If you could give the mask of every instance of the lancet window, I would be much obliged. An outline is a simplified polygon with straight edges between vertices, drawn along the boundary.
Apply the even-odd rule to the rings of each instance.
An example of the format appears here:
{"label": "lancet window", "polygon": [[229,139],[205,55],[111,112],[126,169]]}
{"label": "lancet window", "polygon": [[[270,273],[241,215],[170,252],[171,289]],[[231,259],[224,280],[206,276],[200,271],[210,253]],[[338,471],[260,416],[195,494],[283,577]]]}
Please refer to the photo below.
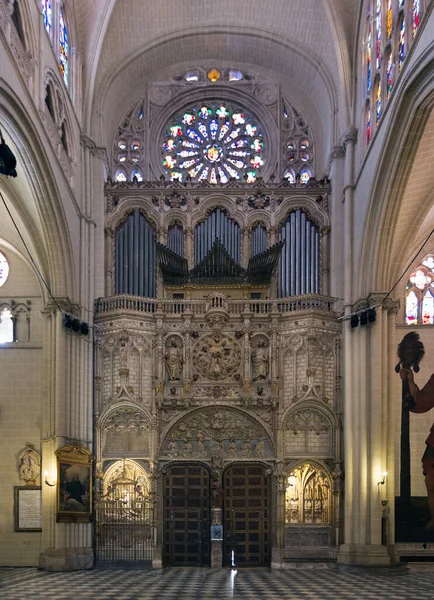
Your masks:
{"label": "lancet window", "polygon": [[115,243],[115,294],[129,294],[148,297],[156,297],[156,238],[154,228],[139,210],[134,210],[116,230]]}
{"label": "lancet window", "polygon": [[366,96],[366,103],[371,107],[373,112],[375,106],[375,119],[371,120],[371,110],[365,110],[364,114],[365,138],[365,144],[369,143],[379,123],[394,86],[403,66],[410,47],[419,28],[423,14],[423,9],[426,5],[420,0],[369,0],[366,4],[366,22],[363,40],[362,59],[363,63],[364,85]]}
{"label": "lancet window", "polygon": [[314,293],[320,293],[319,268],[320,251],[319,246],[320,239],[318,226],[311,222],[304,212],[299,209],[290,213],[280,229],[279,240],[285,242],[280,258],[278,272],[278,296],[285,297]]}
{"label": "lancet window", "polygon": [[406,289],[405,306],[405,320],[407,325],[425,325],[434,324],[434,255],[429,255],[411,275],[407,283]]}

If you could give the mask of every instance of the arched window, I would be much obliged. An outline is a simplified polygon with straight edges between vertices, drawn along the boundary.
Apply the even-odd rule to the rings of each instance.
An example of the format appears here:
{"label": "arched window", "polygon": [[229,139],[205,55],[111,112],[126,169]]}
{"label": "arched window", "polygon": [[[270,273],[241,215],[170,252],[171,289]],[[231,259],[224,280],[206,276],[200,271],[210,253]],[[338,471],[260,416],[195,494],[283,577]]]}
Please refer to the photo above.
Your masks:
{"label": "arched window", "polygon": [[284,103],[282,124],[284,144],[283,167],[283,178],[287,180],[290,184],[300,183],[307,184],[314,171],[314,160],[313,137],[309,126],[306,120],[302,114],[291,106],[287,100]]}
{"label": "arched window", "polygon": [[305,463],[294,468],[289,475],[286,481],[286,492],[285,496],[286,504],[286,518],[285,520],[287,524],[330,524],[332,519],[331,510],[332,491],[330,479],[324,470],[309,463]]}
{"label": "arched window", "polygon": [[144,105],[142,99],[134,108],[127,113],[120,123],[114,143],[113,154],[113,161],[116,181],[135,181],[139,182],[143,181],[144,167]]}
{"label": "arched window", "polygon": [[279,234],[279,241],[285,242],[279,261],[278,280],[278,297],[284,297],[319,293],[320,289],[319,280],[319,228],[309,220],[304,212],[299,209],[290,213],[281,227]]}
{"label": "arched window", "polygon": [[52,26],[52,4],[51,0],[41,0],[41,9],[43,17],[45,27],[49,35],[51,36]]}
{"label": "arched window", "polygon": [[399,69],[400,71],[404,62],[406,53],[405,50],[405,29],[406,27],[404,14],[402,14],[399,23],[399,27],[398,32],[399,30],[398,55]]}
{"label": "arched window", "polygon": [[11,311],[7,308],[3,308],[0,313],[0,343],[6,343],[14,341],[13,330],[13,324],[12,315]]}
{"label": "arched window", "polygon": [[382,0],[377,0],[376,11],[376,68],[378,72],[381,66],[381,49],[382,27]]}
{"label": "arched window", "polygon": [[14,0],[13,4],[12,13],[11,17],[19,37],[24,47],[25,45],[25,40],[22,22],[21,14],[18,0]]}
{"label": "arched window", "polygon": [[0,252],[0,287],[1,287],[5,284],[9,274],[9,264],[6,258],[3,253]]}
{"label": "arched window", "polygon": [[381,91],[381,81],[379,78],[376,83],[375,94],[375,98],[376,120],[376,127],[379,124],[382,112]]}
{"label": "arched window", "polygon": [[391,42],[392,32],[393,19],[392,4],[392,0],[387,0],[387,7],[386,26],[386,30],[387,42]]}
{"label": "arched window", "polygon": [[164,171],[172,181],[185,181],[189,179],[196,181],[206,181],[212,184],[227,183],[230,178],[243,179],[249,184],[255,181],[267,159],[267,151],[260,126],[254,116],[240,106],[210,101],[206,104],[195,104],[170,118],[164,130],[162,144],[162,164]]}
{"label": "arched window", "polygon": [[115,294],[129,294],[148,297],[155,297],[156,293],[156,241],[155,230],[140,211],[136,209],[116,230],[115,243]]}
{"label": "arched window", "polygon": [[370,23],[368,25],[368,31],[366,41],[366,86],[367,94],[371,94],[370,93],[372,82],[372,29]]}
{"label": "arched window", "polygon": [[59,58],[60,70],[64,81],[66,86],[68,86],[69,80],[69,54],[68,35],[67,28],[65,20],[63,11],[61,9],[59,17]]}
{"label": "arched window", "polygon": [[423,325],[434,324],[434,255],[429,255],[409,278],[406,288],[405,311],[405,319],[407,325]]}
{"label": "arched window", "polygon": [[389,99],[393,86],[393,58],[391,50],[389,49],[386,59],[387,68],[386,81],[386,90],[387,100]]}
{"label": "arched window", "polygon": [[417,31],[420,21],[421,11],[420,4],[420,0],[412,0],[412,36],[414,37]]}
{"label": "arched window", "polygon": [[371,140],[371,113],[370,102],[368,101],[366,105],[365,114],[365,121],[366,139],[366,143],[369,144]]}

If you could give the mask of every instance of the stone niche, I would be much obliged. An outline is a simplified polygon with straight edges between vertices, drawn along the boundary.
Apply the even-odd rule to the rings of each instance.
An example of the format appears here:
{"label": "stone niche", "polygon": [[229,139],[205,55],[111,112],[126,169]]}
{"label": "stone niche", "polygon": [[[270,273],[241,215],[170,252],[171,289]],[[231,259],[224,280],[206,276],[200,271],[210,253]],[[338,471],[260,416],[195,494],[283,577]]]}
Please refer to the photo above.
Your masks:
{"label": "stone niche", "polygon": [[139,410],[133,407],[124,407],[112,412],[104,422],[102,429],[102,452],[104,457],[119,457],[136,456],[145,457],[149,456],[150,449],[149,432],[149,422],[146,416]]}

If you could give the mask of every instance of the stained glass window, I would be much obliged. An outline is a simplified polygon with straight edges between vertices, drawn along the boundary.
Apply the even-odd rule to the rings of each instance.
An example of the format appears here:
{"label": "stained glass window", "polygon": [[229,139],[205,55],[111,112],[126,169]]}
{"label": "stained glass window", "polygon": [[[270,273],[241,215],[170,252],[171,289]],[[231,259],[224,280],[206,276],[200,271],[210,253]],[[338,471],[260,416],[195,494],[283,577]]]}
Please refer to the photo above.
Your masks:
{"label": "stained glass window", "polygon": [[382,112],[381,97],[381,81],[377,81],[376,94],[376,125],[378,125],[381,117]]}
{"label": "stained glass window", "polygon": [[418,321],[418,300],[416,295],[414,291],[412,291],[407,295],[406,302],[406,324],[411,325],[416,325]]}
{"label": "stained glass window", "polygon": [[412,33],[413,37],[415,36],[420,20],[420,0],[413,0],[412,5]]}
{"label": "stained glass window", "polygon": [[267,154],[262,132],[259,125],[251,115],[238,107],[220,103],[211,102],[203,105],[194,105],[171,119],[166,128],[162,142],[162,167],[172,181],[185,181],[189,179],[196,181],[206,181],[213,184],[228,182],[230,178],[241,179],[253,184],[266,161]]}
{"label": "stained glass window", "polygon": [[387,7],[387,15],[386,30],[387,40],[389,41],[391,40],[392,32],[392,0],[388,0]]}
{"label": "stained glass window", "polygon": [[5,284],[9,274],[9,264],[5,256],[0,252],[0,287],[1,287]]}
{"label": "stained glass window", "polygon": [[4,308],[0,313],[0,343],[6,343],[14,341],[13,336],[13,328],[12,313],[8,308]]}
{"label": "stained glass window", "polygon": [[115,181],[143,181],[144,165],[144,155],[143,151],[144,145],[144,104],[142,99],[140,102],[135,104],[133,108],[123,117],[118,129],[114,144],[114,152],[113,152],[115,176]]}
{"label": "stained glass window", "polygon": [[41,8],[45,27],[48,33],[51,35],[52,21],[52,15],[51,0],[41,0]]}
{"label": "stained glass window", "polygon": [[126,182],[127,180],[125,172],[121,170],[118,170],[115,176],[115,181],[120,182]]}
{"label": "stained glass window", "polygon": [[366,49],[367,71],[367,91],[369,94],[371,87],[371,81],[372,59],[372,51],[371,47],[372,43],[372,35],[371,28],[369,25],[368,35],[366,45]]}
{"label": "stained glass window", "polygon": [[68,77],[69,73],[68,64],[69,54],[68,37],[67,28],[65,22],[63,11],[60,11],[59,22],[59,46],[60,68],[65,84],[68,85]]}
{"label": "stained glass window", "polygon": [[423,296],[422,311],[422,322],[425,326],[425,324],[433,324],[434,320],[434,299],[430,290]]}
{"label": "stained glass window", "polygon": [[387,64],[387,80],[386,87],[387,95],[387,99],[389,99],[390,94],[392,90],[393,84],[393,66],[392,53],[390,52],[388,57]]}
{"label": "stained glass window", "polygon": [[399,68],[400,70],[402,66],[405,58],[405,20],[403,16],[402,18],[399,30],[399,48],[398,52],[399,60]]}
{"label": "stained glass window", "polygon": [[429,254],[422,262],[415,272],[411,274],[406,287],[405,316],[407,326],[419,324],[423,325],[434,324],[434,256]]}
{"label": "stained glass window", "polygon": [[368,145],[371,139],[371,112],[370,105],[369,102],[366,108],[366,141]]}
{"label": "stained glass window", "polygon": [[377,11],[376,34],[376,67],[378,71],[381,65],[381,47],[382,25],[382,0],[377,0]]}

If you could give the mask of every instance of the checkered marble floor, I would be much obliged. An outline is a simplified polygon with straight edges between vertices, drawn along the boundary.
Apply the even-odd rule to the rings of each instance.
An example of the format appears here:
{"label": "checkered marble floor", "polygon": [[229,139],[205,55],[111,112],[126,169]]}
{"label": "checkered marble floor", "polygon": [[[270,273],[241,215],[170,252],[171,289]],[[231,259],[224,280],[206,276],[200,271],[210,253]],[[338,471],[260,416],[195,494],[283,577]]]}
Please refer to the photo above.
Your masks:
{"label": "checkered marble floor", "polygon": [[270,571],[265,569],[249,570],[218,570],[185,568],[157,570],[98,570],[63,573],[50,573],[31,568],[0,568],[0,598],[10,600],[170,600],[222,599],[231,598],[242,600],[278,600],[333,600],[337,599],[378,600],[434,600],[434,573],[411,573],[393,576],[381,574],[361,573],[345,573],[329,570]]}

